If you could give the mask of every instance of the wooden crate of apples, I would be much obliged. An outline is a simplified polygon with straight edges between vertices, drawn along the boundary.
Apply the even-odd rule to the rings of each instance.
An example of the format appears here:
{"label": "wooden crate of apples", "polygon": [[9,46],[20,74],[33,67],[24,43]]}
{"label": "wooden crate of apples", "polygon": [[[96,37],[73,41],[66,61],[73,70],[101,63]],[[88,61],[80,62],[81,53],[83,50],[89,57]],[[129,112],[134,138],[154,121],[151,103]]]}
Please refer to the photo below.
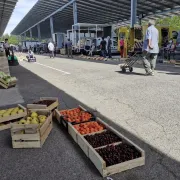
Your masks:
{"label": "wooden crate of apples", "polygon": [[35,110],[35,109],[29,111],[27,116],[21,119],[18,123],[14,124],[12,124],[11,129],[12,144],[13,148],[41,148],[51,131],[53,126],[52,125],[52,113],[48,110]]}
{"label": "wooden crate of apples", "polygon": [[19,104],[17,105],[19,106],[12,108],[0,110],[0,131],[2,130],[9,129],[11,127],[10,123],[14,123],[14,122],[18,121],[18,119],[23,117],[27,115],[27,111],[26,108]]}

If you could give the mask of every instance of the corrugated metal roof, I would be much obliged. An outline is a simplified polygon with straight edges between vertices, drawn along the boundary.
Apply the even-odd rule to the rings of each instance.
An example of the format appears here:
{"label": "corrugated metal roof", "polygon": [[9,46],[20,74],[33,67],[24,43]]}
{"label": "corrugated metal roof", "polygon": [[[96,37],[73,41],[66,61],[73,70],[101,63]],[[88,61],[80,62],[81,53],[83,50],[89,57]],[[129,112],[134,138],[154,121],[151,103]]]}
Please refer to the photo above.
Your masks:
{"label": "corrugated metal roof", "polygon": [[11,16],[16,4],[18,0],[0,0],[0,36],[2,35],[4,31]]}
{"label": "corrugated metal roof", "polygon": [[[131,12],[131,0],[98,0],[77,0],[78,16],[78,23],[88,23],[99,24],[114,23],[125,24],[129,23],[130,16]],[[12,32],[14,34],[20,34],[28,30],[34,25],[68,2],[70,0],[39,0],[35,6],[31,10]],[[170,0],[172,1],[166,0],[138,0],[137,11],[138,16],[142,14],[148,18],[155,18],[173,15],[175,15],[180,12],[180,0]],[[62,11],[54,15],[54,32],[62,32],[66,30],[71,28],[73,23],[73,10],[72,4],[66,8]],[[50,35],[49,27],[49,20],[47,20],[43,22],[42,21],[41,26],[42,36]],[[34,29],[32,34],[37,36],[37,30]]]}

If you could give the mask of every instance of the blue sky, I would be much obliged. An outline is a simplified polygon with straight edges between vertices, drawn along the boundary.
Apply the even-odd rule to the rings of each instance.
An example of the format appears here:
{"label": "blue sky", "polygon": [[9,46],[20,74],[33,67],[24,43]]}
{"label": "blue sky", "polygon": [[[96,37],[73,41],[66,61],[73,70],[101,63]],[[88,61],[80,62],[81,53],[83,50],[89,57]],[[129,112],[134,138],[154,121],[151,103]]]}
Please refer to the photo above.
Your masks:
{"label": "blue sky", "polygon": [[8,24],[4,33],[4,34],[8,33],[9,35],[12,31],[23,18],[29,11],[34,5],[38,0],[18,0],[18,2],[12,15]]}

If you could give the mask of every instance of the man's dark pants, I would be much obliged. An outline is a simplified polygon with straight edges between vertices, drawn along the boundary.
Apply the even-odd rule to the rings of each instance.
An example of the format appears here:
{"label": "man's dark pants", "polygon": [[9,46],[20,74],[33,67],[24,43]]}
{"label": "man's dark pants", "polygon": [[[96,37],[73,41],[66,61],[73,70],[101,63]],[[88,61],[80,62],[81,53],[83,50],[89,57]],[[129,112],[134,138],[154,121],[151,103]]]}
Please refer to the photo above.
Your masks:
{"label": "man's dark pants", "polygon": [[112,58],[111,49],[112,48],[108,48],[108,54],[109,58]]}
{"label": "man's dark pants", "polygon": [[106,50],[101,50],[101,53],[104,58],[106,58]]}

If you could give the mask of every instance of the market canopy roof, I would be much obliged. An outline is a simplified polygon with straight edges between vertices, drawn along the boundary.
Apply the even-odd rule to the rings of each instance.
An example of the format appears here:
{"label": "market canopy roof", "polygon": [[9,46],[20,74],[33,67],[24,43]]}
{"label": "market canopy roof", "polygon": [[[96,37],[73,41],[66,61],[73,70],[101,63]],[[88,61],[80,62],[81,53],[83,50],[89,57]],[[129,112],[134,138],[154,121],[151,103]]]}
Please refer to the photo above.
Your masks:
{"label": "market canopy roof", "polygon": [[0,0],[0,36],[2,35],[7,25],[7,23],[8,23],[13,11],[18,0]]}
{"label": "market canopy roof", "polygon": [[[124,22],[129,23],[131,12],[131,0],[98,0],[77,0],[78,23],[83,23],[104,24],[110,23],[114,24],[118,22],[123,24]],[[23,33],[27,31],[32,27],[33,36],[37,36],[37,30],[36,25],[42,20],[44,21],[40,23],[41,29],[41,36],[45,37],[50,34],[49,19],[45,19],[58,9],[62,7],[71,0],[39,0],[24,18],[17,26],[12,33],[18,35]],[[158,18],[166,16],[176,15],[180,14],[180,0],[137,0],[137,16],[144,15],[147,19],[147,17]],[[61,11],[53,15],[54,21],[54,32],[64,32],[68,29],[72,29],[72,24],[74,24],[73,19],[73,5],[71,4]]]}

